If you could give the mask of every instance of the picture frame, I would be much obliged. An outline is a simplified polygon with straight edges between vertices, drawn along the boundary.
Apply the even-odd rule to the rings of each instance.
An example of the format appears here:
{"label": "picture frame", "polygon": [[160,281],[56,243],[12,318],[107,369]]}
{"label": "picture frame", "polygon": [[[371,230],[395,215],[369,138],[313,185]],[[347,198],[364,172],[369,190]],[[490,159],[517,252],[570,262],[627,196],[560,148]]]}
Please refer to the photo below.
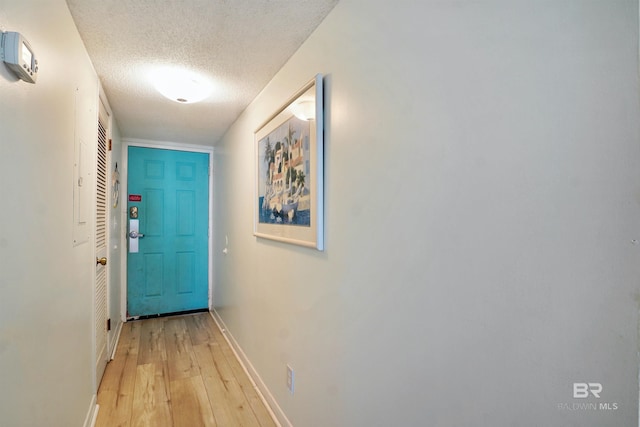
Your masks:
{"label": "picture frame", "polygon": [[323,155],[324,151],[323,82],[322,74],[318,74],[298,91],[254,132],[255,159],[254,236],[314,248],[320,251],[324,251],[324,168]]}

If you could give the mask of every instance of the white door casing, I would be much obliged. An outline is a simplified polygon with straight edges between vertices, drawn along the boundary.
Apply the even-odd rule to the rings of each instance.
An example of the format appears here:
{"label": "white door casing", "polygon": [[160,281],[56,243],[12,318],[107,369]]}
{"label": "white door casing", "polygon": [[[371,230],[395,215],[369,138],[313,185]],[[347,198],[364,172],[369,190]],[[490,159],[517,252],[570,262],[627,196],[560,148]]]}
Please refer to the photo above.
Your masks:
{"label": "white door casing", "polygon": [[[96,385],[100,384],[106,365],[108,356],[107,345],[107,296],[108,270],[106,266],[106,261],[108,245],[107,224],[107,207],[108,203],[107,188],[107,151],[109,116],[101,100],[99,101],[98,132],[96,151],[96,221],[95,231],[96,276],[94,300],[95,318],[95,340],[96,346],[95,350],[96,360]],[[104,264],[100,264],[99,260],[104,260]]]}

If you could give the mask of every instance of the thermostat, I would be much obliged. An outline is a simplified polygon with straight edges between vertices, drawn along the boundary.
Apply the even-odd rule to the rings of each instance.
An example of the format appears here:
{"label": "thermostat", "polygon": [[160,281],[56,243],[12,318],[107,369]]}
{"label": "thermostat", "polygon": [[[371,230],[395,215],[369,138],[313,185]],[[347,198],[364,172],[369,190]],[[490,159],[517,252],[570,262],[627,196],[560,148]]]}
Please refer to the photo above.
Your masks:
{"label": "thermostat", "polygon": [[29,83],[35,83],[37,78],[38,68],[38,62],[31,46],[27,40],[18,32],[4,32],[1,34],[0,53],[0,57],[19,78]]}

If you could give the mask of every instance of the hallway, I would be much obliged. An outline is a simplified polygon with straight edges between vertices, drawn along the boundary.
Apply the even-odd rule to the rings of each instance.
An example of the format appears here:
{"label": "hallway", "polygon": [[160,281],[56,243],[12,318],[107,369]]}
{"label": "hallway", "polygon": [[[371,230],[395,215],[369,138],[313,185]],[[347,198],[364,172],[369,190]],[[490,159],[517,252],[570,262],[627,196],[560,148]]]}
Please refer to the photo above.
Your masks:
{"label": "hallway", "polygon": [[[640,321],[640,2],[636,0],[503,0],[417,1],[355,0],[271,1],[0,0],[2,51],[18,53],[39,69],[36,85],[20,79],[11,63],[0,63],[0,244],[0,426],[14,427],[258,425],[306,426],[452,426],[639,427]],[[129,238],[149,243],[155,232],[138,224],[137,238],[130,237],[129,201],[139,201],[138,218],[161,204],[160,192],[129,189],[129,147],[176,149],[209,152],[209,196],[207,309],[214,313],[122,323],[127,319]],[[263,182],[273,163],[261,160],[259,130],[275,130],[296,93],[316,75],[322,74],[322,126],[323,150],[316,150],[318,176],[305,173],[304,188],[316,183],[323,189],[315,218],[322,227],[324,251],[261,236],[257,229]],[[150,77],[156,68],[185,66],[218,82],[209,98],[193,104],[163,97]],[[292,172],[298,165],[288,149],[293,138],[286,132],[268,141]],[[297,19],[321,3],[335,5],[320,23]],[[283,237],[298,226],[275,217],[274,229]],[[291,29],[306,30],[287,46],[281,37]],[[186,276],[192,272],[186,249],[178,262]],[[591,382],[603,387],[599,397],[581,392]],[[152,161],[148,176],[161,178],[166,172]],[[106,193],[101,160],[104,142],[107,146]],[[116,355],[103,377],[104,355]],[[178,270],[163,273],[163,280],[175,282]],[[160,254],[149,256],[149,264],[165,262]],[[242,61],[235,66],[224,65],[223,57]],[[234,95],[243,95],[245,104],[232,104]],[[233,360],[235,351],[251,377]]]}
{"label": "hallway", "polygon": [[98,392],[99,411],[96,426],[225,426],[275,426],[271,416],[209,313],[132,321],[124,324],[115,357],[108,365]]}

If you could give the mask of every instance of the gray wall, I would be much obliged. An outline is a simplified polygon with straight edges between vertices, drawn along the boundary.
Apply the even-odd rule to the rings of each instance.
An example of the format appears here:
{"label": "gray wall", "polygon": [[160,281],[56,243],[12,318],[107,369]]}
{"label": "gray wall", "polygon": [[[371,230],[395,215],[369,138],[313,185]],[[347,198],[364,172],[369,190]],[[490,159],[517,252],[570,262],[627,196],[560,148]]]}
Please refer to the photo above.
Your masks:
{"label": "gray wall", "polygon": [[[638,279],[640,275],[640,199],[638,75],[638,6],[635,0],[512,1],[399,1],[343,0],[230,129],[215,154],[215,305],[223,320],[292,423],[297,426],[637,426],[638,398]],[[252,237],[254,166],[253,132],[272,112],[317,72],[326,74],[326,252],[320,252]],[[573,399],[574,382],[600,382],[604,388],[600,398]],[[296,369],[296,392],[291,396],[286,389],[285,363]],[[597,404],[595,410],[572,406],[584,402]],[[599,403],[616,404],[617,410],[601,410]],[[229,238],[228,255],[222,254],[226,234]]]}

